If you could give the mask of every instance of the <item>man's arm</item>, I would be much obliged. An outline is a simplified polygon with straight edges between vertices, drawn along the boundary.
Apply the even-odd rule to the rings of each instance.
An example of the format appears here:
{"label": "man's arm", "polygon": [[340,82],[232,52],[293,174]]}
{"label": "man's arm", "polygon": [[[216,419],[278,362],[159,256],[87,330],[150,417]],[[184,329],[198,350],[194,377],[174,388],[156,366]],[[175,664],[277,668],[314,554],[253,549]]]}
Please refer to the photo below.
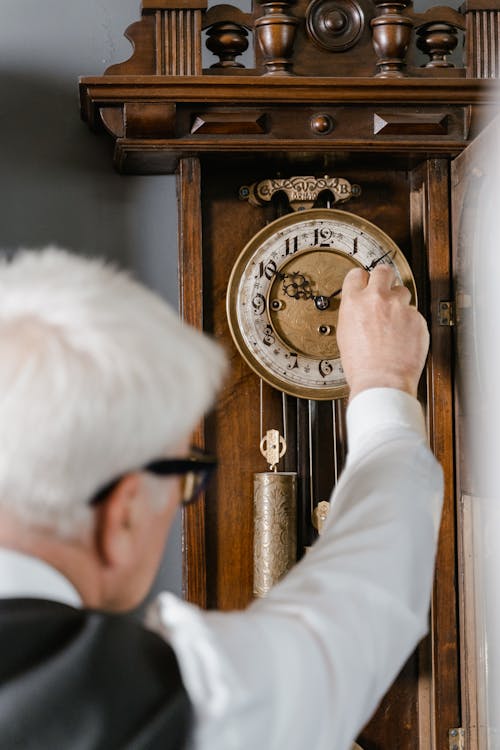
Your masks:
{"label": "man's arm", "polygon": [[354,393],[348,411],[349,454],[346,467],[332,497],[332,510],[322,536],[311,551],[265,599],[257,601],[245,613],[202,613],[166,599],[159,603],[160,626],[177,651],[183,675],[198,716],[196,738],[197,748],[288,750],[340,750],[347,749],[420,638],[425,634],[442,490],[441,471],[427,447],[421,410],[414,397],[428,342],[425,324],[403,290],[392,290],[393,277],[388,270],[378,268],[370,275],[355,271],[346,277],[339,326],[339,341],[346,373]]}

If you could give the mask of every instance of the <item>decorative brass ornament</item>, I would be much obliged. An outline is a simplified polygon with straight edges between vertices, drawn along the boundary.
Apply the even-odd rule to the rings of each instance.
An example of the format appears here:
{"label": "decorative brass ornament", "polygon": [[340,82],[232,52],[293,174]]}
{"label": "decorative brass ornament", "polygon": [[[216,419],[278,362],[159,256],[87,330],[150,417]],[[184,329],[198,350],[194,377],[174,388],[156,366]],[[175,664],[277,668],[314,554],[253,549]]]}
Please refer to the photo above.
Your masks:
{"label": "decorative brass ornament", "polygon": [[[281,193],[285,194],[292,209],[296,211],[311,209],[321,193],[327,192],[333,204],[343,203],[361,194],[361,189],[359,185],[353,185],[345,178],[326,176],[318,178],[313,176],[298,176],[286,178],[278,178],[266,179],[248,186],[241,186],[239,193],[240,200],[247,200],[252,205],[258,207],[270,202],[276,194]],[[318,115],[315,117],[328,117],[325,115]]]}
{"label": "decorative brass ornament", "polygon": [[406,285],[410,291],[412,304],[416,304],[416,289],[414,279],[406,259],[393,240],[374,224],[354,214],[334,209],[313,209],[282,217],[263,228],[246,245],[233,267],[227,290],[227,314],[232,337],[240,353],[251,368],[270,385],[291,395],[309,399],[324,400],[345,397],[348,391],[340,360],[336,337],[337,322],[343,281],[350,268],[360,267],[370,271],[381,263],[394,268],[398,283]]}
{"label": "decorative brass ornament", "polygon": [[262,438],[260,444],[260,452],[266,460],[269,465],[270,471],[277,471],[277,466],[280,460],[284,456],[287,447],[284,437],[280,435],[279,431],[275,429],[270,429]]}

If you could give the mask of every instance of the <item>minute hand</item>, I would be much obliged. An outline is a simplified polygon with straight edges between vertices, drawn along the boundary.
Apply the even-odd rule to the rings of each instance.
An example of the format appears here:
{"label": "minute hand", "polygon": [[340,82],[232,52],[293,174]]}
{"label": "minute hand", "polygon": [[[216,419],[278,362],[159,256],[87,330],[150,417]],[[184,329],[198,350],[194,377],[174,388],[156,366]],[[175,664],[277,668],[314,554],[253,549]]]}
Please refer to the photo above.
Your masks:
{"label": "minute hand", "polygon": [[389,250],[381,256],[373,261],[372,261],[370,265],[366,266],[365,265],[365,270],[370,271],[374,269],[378,263],[379,263],[393,251]]}
{"label": "minute hand", "polygon": [[[365,266],[365,270],[370,271],[374,269],[379,262],[380,262],[388,255],[393,251],[389,250],[381,256],[373,261],[369,266]],[[312,297],[314,301],[321,298],[330,300],[342,292],[342,287],[327,296],[325,295],[316,295]]]}

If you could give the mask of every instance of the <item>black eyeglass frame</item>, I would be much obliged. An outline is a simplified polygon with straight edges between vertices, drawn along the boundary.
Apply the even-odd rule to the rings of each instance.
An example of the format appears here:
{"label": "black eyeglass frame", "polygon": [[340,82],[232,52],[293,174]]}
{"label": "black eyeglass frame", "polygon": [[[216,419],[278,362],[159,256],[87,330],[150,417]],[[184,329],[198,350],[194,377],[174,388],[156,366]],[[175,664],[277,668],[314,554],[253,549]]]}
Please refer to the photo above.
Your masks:
{"label": "black eyeglass frame", "polygon": [[[188,505],[195,501],[204,490],[217,466],[217,459],[197,448],[191,448],[191,455],[185,458],[162,458],[154,460],[134,471],[150,473],[159,476],[182,476],[186,477],[183,490],[182,505]],[[103,502],[125,474],[109,482],[93,495],[88,504],[92,506],[96,506]],[[191,481],[188,480],[191,474]]]}

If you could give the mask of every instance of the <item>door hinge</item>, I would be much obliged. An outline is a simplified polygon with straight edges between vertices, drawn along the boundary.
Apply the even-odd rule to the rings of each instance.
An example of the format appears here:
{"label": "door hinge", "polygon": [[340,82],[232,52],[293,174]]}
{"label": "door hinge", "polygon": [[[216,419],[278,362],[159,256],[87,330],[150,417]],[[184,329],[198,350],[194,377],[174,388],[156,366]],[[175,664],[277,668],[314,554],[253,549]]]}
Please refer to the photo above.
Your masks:
{"label": "door hinge", "polygon": [[465,750],[465,730],[462,728],[454,728],[449,730],[448,734],[449,738],[449,750]]}
{"label": "door hinge", "polygon": [[443,300],[439,302],[439,312],[438,319],[439,325],[444,326],[454,326],[456,322],[455,305],[454,301],[448,300]]}

